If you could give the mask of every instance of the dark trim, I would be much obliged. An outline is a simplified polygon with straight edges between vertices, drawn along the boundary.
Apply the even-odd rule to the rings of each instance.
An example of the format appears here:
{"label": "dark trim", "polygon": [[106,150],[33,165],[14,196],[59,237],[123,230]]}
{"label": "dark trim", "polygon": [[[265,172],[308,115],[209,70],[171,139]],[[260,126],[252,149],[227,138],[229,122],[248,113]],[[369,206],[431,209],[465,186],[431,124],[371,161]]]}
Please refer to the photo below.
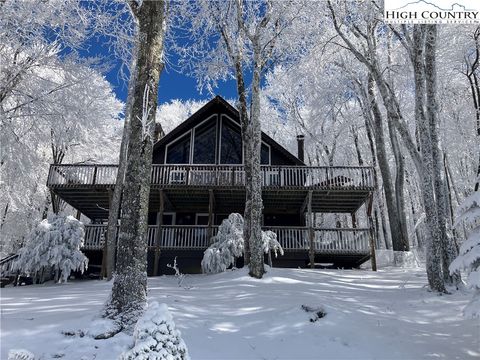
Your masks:
{"label": "dark trim", "polygon": [[[155,151],[162,146],[164,146],[183,133],[188,131],[199,123],[205,119],[205,115],[209,113],[218,113],[216,114],[224,113],[230,117],[239,124],[239,112],[224,99],[218,95],[210,101],[187,119],[167,134],[161,139],[155,143],[153,151]],[[292,161],[295,165],[302,166],[306,166],[306,164],[300,160],[281,145],[262,131],[262,140],[270,146],[272,151],[273,148]]]}

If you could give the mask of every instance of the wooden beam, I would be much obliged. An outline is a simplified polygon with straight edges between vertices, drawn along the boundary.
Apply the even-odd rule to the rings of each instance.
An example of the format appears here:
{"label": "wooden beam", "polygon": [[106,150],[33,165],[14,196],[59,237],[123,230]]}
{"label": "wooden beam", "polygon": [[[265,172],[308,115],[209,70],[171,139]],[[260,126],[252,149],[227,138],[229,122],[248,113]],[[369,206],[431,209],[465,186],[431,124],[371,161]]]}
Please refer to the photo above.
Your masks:
{"label": "wooden beam", "polygon": [[160,247],[162,236],[162,231],[163,219],[165,198],[164,191],[160,188],[159,197],[159,207],[157,217],[157,231],[155,235],[155,251],[154,264],[153,275],[156,276],[158,275],[159,262],[160,254]]}
{"label": "wooden beam", "polygon": [[352,226],[353,228],[357,228],[357,225],[356,212],[352,212],[351,215],[352,222]]}
{"label": "wooden beam", "polygon": [[315,237],[314,230],[314,226],[312,216],[312,190],[309,190],[307,198],[308,199],[307,210],[308,208],[307,219],[307,225],[309,229],[309,254],[310,266],[313,270],[315,267],[315,262],[314,235]]}
{"label": "wooden beam", "polygon": [[209,192],[209,198],[208,217],[208,228],[207,233],[208,239],[211,239],[213,235],[213,231],[212,227],[213,223],[213,212],[215,200],[214,193],[212,189],[210,189]]}
{"label": "wooden beam", "polygon": [[167,210],[168,209],[172,211],[176,210],[175,209],[175,207],[163,189],[160,189],[160,193],[162,194],[164,203],[164,209],[166,205]]}
{"label": "wooden beam", "polygon": [[306,195],[302,204],[300,208],[300,212],[302,215],[305,211],[308,205],[310,195],[312,192],[312,190],[309,190]]}
{"label": "wooden beam", "polygon": [[[106,234],[107,229],[105,228],[103,231],[102,235],[104,243],[103,244],[102,258],[101,273],[101,277],[106,279],[107,275],[107,264],[108,258],[107,254],[108,244],[106,236],[107,236],[107,232]],[[109,204],[108,208],[110,209],[113,195],[113,190],[109,188],[108,196],[109,194],[109,201],[108,199]],[[111,268],[113,269],[116,267],[114,266]]]}
{"label": "wooden beam", "polygon": [[375,250],[375,241],[374,236],[373,221],[372,217],[373,199],[373,192],[372,192],[369,197],[367,207],[367,216],[368,220],[369,230],[370,247],[371,257],[372,271],[377,271],[376,255]]}

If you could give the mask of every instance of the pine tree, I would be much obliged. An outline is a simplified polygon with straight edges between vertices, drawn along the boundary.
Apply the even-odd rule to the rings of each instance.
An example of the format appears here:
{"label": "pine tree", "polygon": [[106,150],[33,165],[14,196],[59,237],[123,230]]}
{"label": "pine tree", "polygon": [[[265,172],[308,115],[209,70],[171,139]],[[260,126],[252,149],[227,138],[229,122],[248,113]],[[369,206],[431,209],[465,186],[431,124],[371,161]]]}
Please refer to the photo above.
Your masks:
{"label": "pine tree", "polygon": [[83,272],[88,267],[88,260],[80,250],[84,241],[85,233],[83,224],[72,216],[50,215],[48,218],[40,222],[29,237],[24,247],[20,249],[19,256],[13,265],[14,270],[18,270],[25,273],[33,275],[46,270],[53,270],[55,274],[55,279],[66,282],[69,276],[72,271],[79,271]]}
{"label": "pine tree", "polygon": [[189,360],[188,350],[181,336],[180,331],[175,329],[175,324],[166,304],[151,303],[146,311],[135,327],[134,332],[135,343],[134,347],[120,356],[120,360]]}
{"label": "pine tree", "polygon": [[480,191],[476,191],[466,199],[461,205],[459,209],[459,215],[455,225],[459,225],[462,221],[471,227],[470,233],[465,242],[461,245],[458,257],[451,263],[449,269],[452,274],[461,271],[466,271],[468,274],[467,282],[470,288],[474,289],[474,294],[471,301],[464,310],[465,316],[471,318],[480,317]]}

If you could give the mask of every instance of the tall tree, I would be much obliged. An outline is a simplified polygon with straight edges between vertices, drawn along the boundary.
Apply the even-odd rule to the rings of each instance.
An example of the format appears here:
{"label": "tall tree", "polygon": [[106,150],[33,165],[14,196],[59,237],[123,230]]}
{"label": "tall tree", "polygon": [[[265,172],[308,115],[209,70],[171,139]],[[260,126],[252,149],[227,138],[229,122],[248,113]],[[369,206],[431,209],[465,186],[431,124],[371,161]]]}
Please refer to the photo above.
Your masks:
{"label": "tall tree", "polygon": [[[420,141],[417,146],[404,119],[398,98],[393,86],[388,82],[381,67],[375,45],[375,34],[379,21],[371,18],[365,22],[366,30],[362,30],[356,21],[342,22],[338,21],[337,12],[330,0],[328,0],[327,5],[333,21],[334,28],[347,47],[360,62],[364,64],[374,79],[383,101],[389,121],[394,125],[412,159],[422,184],[422,195],[427,225],[427,274],[431,289],[440,292],[445,292],[445,279],[449,263],[453,258],[447,254],[452,248],[448,243],[450,239],[446,236],[447,231],[438,216],[445,216],[441,202],[446,197],[442,194],[436,194],[436,191],[446,191],[441,185],[433,186],[436,181],[442,182],[436,172],[434,160],[438,157],[433,153],[438,150],[438,144],[431,136],[432,126],[437,126],[436,120],[428,120],[425,108],[425,100],[429,95],[428,111],[435,112],[435,107],[431,92],[435,92],[435,81],[430,78],[427,88],[426,71],[430,71],[432,77],[435,70],[435,54],[431,54],[435,49],[436,35],[433,30],[429,30],[429,45],[427,45],[427,28],[423,26],[414,26],[412,38],[405,30],[403,36],[392,27],[392,29],[407,50],[411,59],[415,81],[415,115]],[[354,35],[356,39],[360,39],[364,42],[359,45],[354,42],[350,35]],[[370,4],[370,11],[380,11],[376,4]],[[352,33],[348,35],[342,28],[344,24]],[[430,54],[425,54],[427,47]]]}
{"label": "tall tree", "polygon": [[266,71],[273,63],[292,60],[296,54],[300,54],[308,41],[308,34],[314,27],[309,28],[304,20],[306,12],[305,1],[275,1],[271,0],[259,1],[232,0],[221,2],[204,0],[189,3],[184,9],[180,18],[184,29],[194,41],[180,48],[181,53],[187,58],[183,63],[186,68],[191,69],[201,85],[210,88],[216,85],[217,81],[233,77],[236,81],[238,97],[238,106],[242,131],[246,187],[245,209],[244,213],[245,259],[249,266],[251,276],[261,278],[264,272],[261,229],[263,209],[261,191],[260,155],[261,141],[260,114],[261,107],[260,98],[260,87]]}
{"label": "tall tree", "polygon": [[128,140],[128,153],[126,157],[126,172],[123,192],[121,221],[118,238],[117,266],[110,298],[105,309],[105,315],[118,321],[124,329],[131,329],[145,309],[147,292],[147,224],[154,132],[159,80],[164,66],[163,54],[167,23],[167,4],[163,1],[130,1],[129,5],[137,28],[136,56],[133,89],[129,94],[130,114],[130,130]]}
{"label": "tall tree", "polygon": [[477,176],[474,187],[474,191],[478,191],[480,188],[480,81],[478,73],[480,66],[480,27],[477,27],[473,33],[474,47],[473,56],[470,48],[465,57],[465,62],[466,70],[464,74],[467,76],[469,82],[472,99],[475,111],[476,129],[478,153]]}

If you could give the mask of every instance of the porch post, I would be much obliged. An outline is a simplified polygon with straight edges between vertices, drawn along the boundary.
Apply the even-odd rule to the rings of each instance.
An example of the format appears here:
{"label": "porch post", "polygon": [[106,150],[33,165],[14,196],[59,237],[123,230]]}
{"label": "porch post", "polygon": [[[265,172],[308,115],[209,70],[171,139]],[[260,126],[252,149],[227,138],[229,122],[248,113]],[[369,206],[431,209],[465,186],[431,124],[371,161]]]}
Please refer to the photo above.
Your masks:
{"label": "porch post", "polygon": [[[102,256],[101,277],[106,279],[107,275],[107,264],[108,258],[107,253],[108,249],[107,232],[106,234],[107,230],[106,228],[101,234],[100,236],[103,237],[104,242],[103,245]],[[109,198],[108,209],[110,209],[112,204],[113,192],[114,191],[110,188],[109,187],[108,192]],[[111,268],[114,269],[116,265],[112,264],[111,263]],[[77,211],[77,215],[81,214]],[[115,259],[115,257],[112,258]]]}
{"label": "porch post", "polygon": [[356,212],[352,212],[351,215],[352,222],[352,226],[353,228],[357,228]]}
{"label": "porch post", "polygon": [[159,209],[157,217],[157,231],[155,235],[155,251],[154,264],[153,275],[156,276],[158,275],[159,260],[160,254],[160,247],[162,236],[163,215],[164,213],[164,196],[163,189],[160,189],[159,196]]}
{"label": "porch post", "polygon": [[209,210],[208,217],[208,229],[207,231],[208,240],[209,242],[212,237],[213,233],[212,229],[213,221],[213,215],[214,197],[213,190],[211,189],[209,189],[209,205],[208,212]]}
{"label": "porch post", "polygon": [[59,210],[59,208],[58,199],[55,193],[51,190],[50,191],[51,200],[52,206],[52,210],[54,214],[58,214]]}
{"label": "porch post", "polygon": [[369,229],[369,235],[370,245],[371,257],[372,271],[377,271],[377,267],[375,249],[375,242],[373,228],[372,210],[373,206],[373,192],[370,194],[367,206],[367,214]]}
{"label": "porch post", "polygon": [[315,264],[314,259],[315,259],[314,238],[314,233],[312,215],[312,190],[309,190],[308,194],[307,215],[307,224],[309,232],[309,254],[310,266],[313,270],[315,268]]}

